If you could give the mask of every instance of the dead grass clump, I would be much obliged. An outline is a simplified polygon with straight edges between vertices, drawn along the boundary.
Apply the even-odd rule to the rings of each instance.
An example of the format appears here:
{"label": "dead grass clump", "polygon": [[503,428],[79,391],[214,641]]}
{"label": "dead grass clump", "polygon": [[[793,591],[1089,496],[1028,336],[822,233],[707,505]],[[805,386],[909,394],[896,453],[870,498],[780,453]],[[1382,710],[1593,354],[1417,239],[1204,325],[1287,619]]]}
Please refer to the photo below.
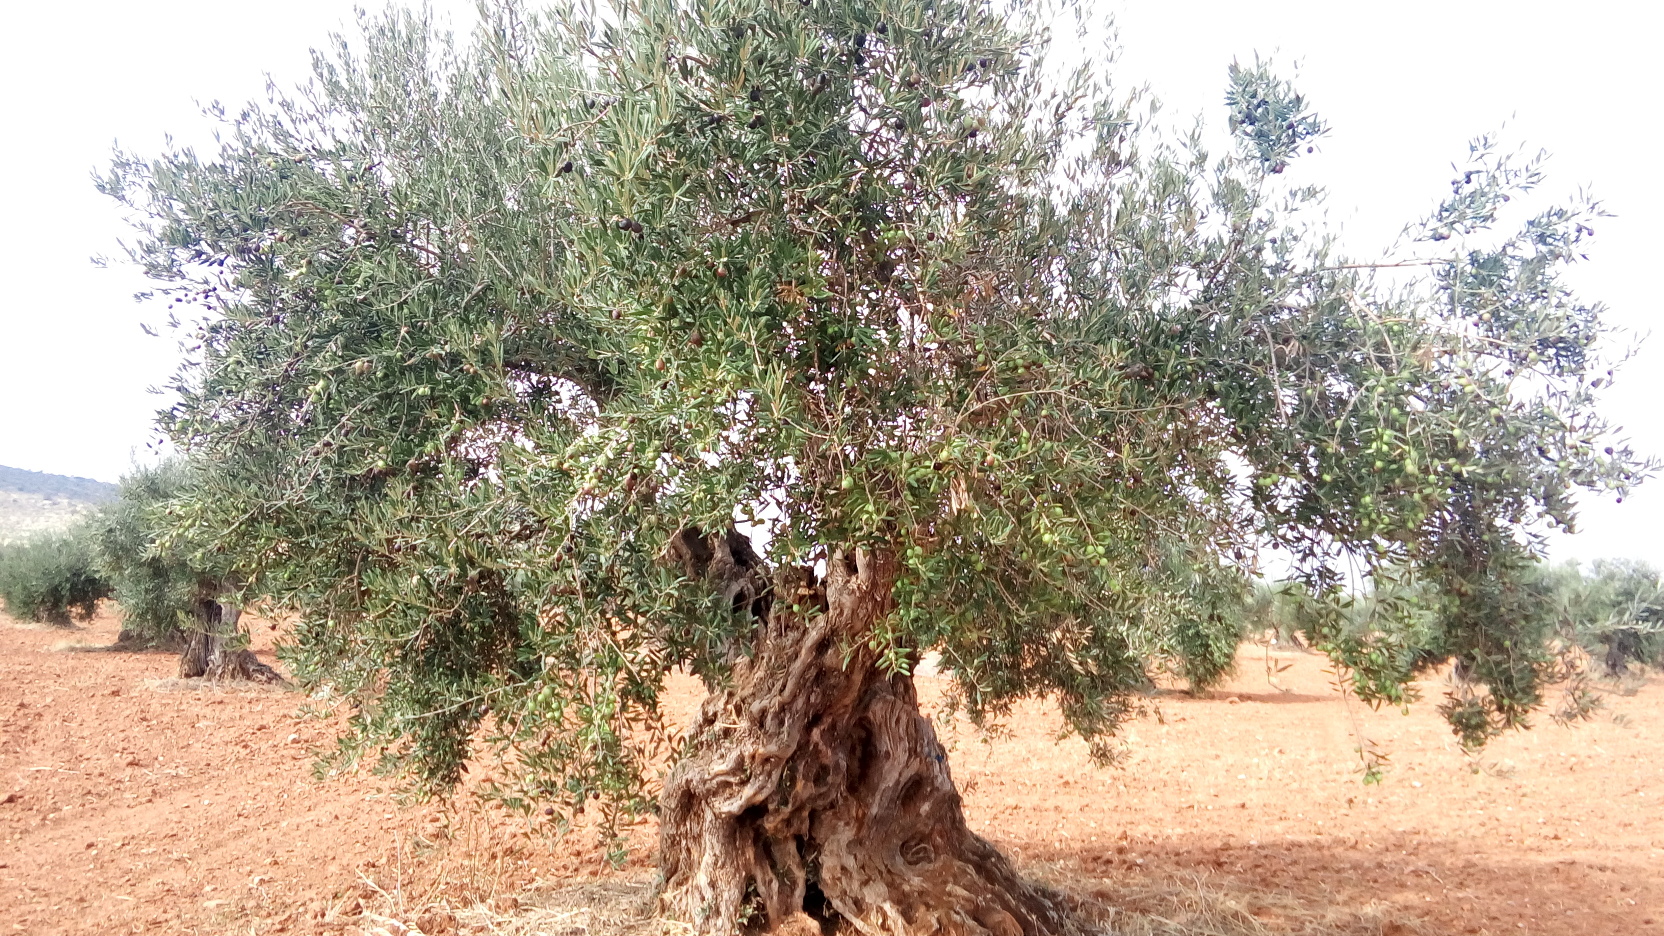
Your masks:
{"label": "dead grass clump", "polygon": [[536,883],[516,894],[471,900],[441,899],[414,905],[405,894],[387,891],[366,880],[360,929],[367,936],[691,936],[691,927],[657,917],[653,912],[654,885],[650,878],[567,885]]}
{"label": "dead grass clump", "polygon": [[[1029,875],[1073,898],[1085,919],[1106,936],[1434,936],[1434,931],[1419,921],[1403,918],[1388,904],[1313,906],[1283,893],[1225,888],[1203,875],[1178,877],[1162,882],[1115,883],[1071,873],[1054,866],[1028,867]],[[412,907],[401,895],[372,887],[359,928],[367,936],[691,936],[691,927],[654,915],[652,877],[572,885],[535,884],[516,895],[458,902],[435,901]]]}
{"label": "dead grass clump", "polygon": [[69,652],[73,653],[92,652],[105,652],[118,649],[116,645],[92,643],[70,639],[55,642],[48,647],[50,652]]}
{"label": "dead grass clump", "polygon": [[536,886],[509,901],[501,899],[464,906],[429,905],[394,917],[370,910],[363,915],[365,936],[595,936],[689,936],[692,928],[654,916],[650,908],[653,889],[650,880],[605,882],[563,887]]}
{"label": "dead grass clump", "polygon": [[240,695],[253,694],[289,694],[294,692],[293,687],[288,685],[247,680],[215,680],[203,678],[170,678],[141,679],[142,687],[155,693],[197,692],[235,693]]}
{"label": "dead grass clump", "polygon": [[620,875],[581,883],[552,882],[536,877],[526,860],[540,848],[533,838],[504,824],[494,811],[478,802],[462,801],[430,816],[414,834],[399,839],[389,858],[361,869],[356,887],[339,895],[347,914],[334,907],[320,915],[343,922],[350,917],[363,936],[687,936],[687,928],[656,918],[652,911],[653,879],[651,874]]}
{"label": "dead grass clump", "polygon": [[1339,900],[1316,904],[1279,892],[1223,887],[1205,874],[1183,875],[1165,880],[1116,882],[1082,876],[1056,867],[1028,868],[1029,875],[1073,897],[1083,915],[1107,933],[1117,936],[1434,936],[1434,931],[1419,921],[1405,918],[1400,910],[1386,903],[1371,902],[1362,906],[1348,905]]}
{"label": "dead grass clump", "polygon": [[56,642],[49,647],[50,652],[133,654],[143,654],[171,656],[178,654],[178,648],[174,647],[119,639],[113,643],[89,642],[83,640],[69,639]]}

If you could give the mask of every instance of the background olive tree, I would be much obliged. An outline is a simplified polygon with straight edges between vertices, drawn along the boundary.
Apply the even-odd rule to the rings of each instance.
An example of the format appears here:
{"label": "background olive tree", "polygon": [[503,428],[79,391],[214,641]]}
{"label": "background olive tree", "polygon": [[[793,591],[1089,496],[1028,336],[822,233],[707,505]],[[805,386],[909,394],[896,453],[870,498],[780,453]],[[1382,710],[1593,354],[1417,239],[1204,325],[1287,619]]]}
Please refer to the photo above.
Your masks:
{"label": "background olive tree", "polygon": [[[1064,932],[1068,912],[965,827],[942,747],[918,710],[911,668],[933,653],[973,720],[997,717],[1022,698],[1049,696],[1096,751],[1164,670],[1206,685],[1229,665],[1252,553],[1273,547],[1291,558],[1316,611],[1305,628],[1368,699],[1398,701],[1417,672],[1454,658],[1470,678],[1445,710],[1470,744],[1527,720],[1559,665],[1529,616],[1525,580],[1546,527],[1570,524],[1573,491],[1621,489],[1644,471],[1593,411],[1608,371],[1598,310],[1564,286],[1599,208],[1583,202],[1512,214],[1541,176],[1481,140],[1434,214],[1413,226],[1393,284],[1337,254],[1311,218],[1320,194],[1290,180],[1324,126],[1296,92],[1258,63],[1228,72],[1229,153],[1154,134],[1096,57],[1077,70],[1050,64],[1047,10],[1011,13],[957,0],[641,0],[607,8],[493,6],[473,40],[458,44],[409,13],[366,19],[363,36],[319,55],[313,84],[227,117],[218,152],[118,157],[103,187],[129,207],[140,234],[132,255],[183,313],[193,350],[162,423],[198,474],[173,520],[223,548],[232,572],[297,616],[294,671],[344,694],[357,709],[341,756],[379,752],[381,765],[443,790],[475,759],[494,763],[495,792],[511,805],[618,816],[657,808],[665,908],[710,932],[840,917],[865,932]],[[1345,626],[1342,570],[1385,571],[1449,598],[1437,616],[1382,614],[1371,629]],[[661,784],[647,783],[667,674],[693,671],[711,691]]]}
{"label": "background olive tree", "polygon": [[1657,571],[1644,563],[1625,560],[1596,560],[1586,572],[1573,563],[1540,566],[1532,577],[1543,595],[1542,612],[1565,637],[1598,661],[1599,674],[1614,677],[1627,673],[1633,664],[1643,668],[1664,666],[1664,588]]}
{"label": "background olive tree", "polygon": [[118,497],[103,507],[90,523],[96,563],[122,610],[121,643],[180,649],[180,678],[278,680],[276,672],[261,662],[247,648],[246,632],[240,624],[239,584],[217,543],[195,532],[178,514],[192,495],[193,470],[181,460],[169,460],[153,466],[138,466],[121,481]]}
{"label": "background olive tree", "polygon": [[167,554],[158,549],[158,540],[166,531],[165,505],[178,494],[187,471],[182,462],[175,461],[153,466],[138,467],[123,478],[116,501],[106,504],[90,524],[97,564],[110,582],[123,619],[119,643],[143,646],[177,646],[182,639],[195,596],[198,576],[179,556]]}
{"label": "background olive tree", "polygon": [[0,603],[8,614],[21,620],[67,626],[75,618],[90,619],[96,611],[98,601],[111,595],[111,584],[97,570],[92,544],[84,522],[67,530],[38,533],[19,542],[0,544]]}

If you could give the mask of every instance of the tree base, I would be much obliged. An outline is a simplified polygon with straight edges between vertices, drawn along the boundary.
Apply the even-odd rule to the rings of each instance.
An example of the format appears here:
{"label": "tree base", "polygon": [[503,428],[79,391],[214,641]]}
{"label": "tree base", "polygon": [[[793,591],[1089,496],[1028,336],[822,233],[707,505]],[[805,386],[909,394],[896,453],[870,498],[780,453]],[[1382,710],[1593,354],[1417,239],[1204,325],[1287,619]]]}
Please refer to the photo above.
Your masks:
{"label": "tree base", "polygon": [[933,934],[1044,936],[1078,933],[1082,928],[1062,897],[1025,881],[994,847],[968,829],[943,749],[929,720],[922,715],[910,676],[883,673],[869,649],[849,637],[888,610],[887,571],[879,560],[859,555],[853,564],[837,556],[828,572],[822,614],[771,613],[750,658],[735,662],[732,686],[709,696],[689,733],[687,753],[667,778],[660,817],[661,909],[708,934],[790,931],[808,936],[841,921],[870,936]]}
{"label": "tree base", "polygon": [[223,605],[210,597],[198,601],[197,615],[200,627],[183,636],[179,665],[179,678],[202,678],[212,681],[242,681],[279,684],[286,682],[274,669],[260,661],[251,651],[238,645],[240,610],[236,606]]}
{"label": "tree base", "polygon": [[179,678],[202,678],[212,681],[243,681],[276,684],[286,682],[273,668],[262,662],[248,649],[227,647],[227,639],[208,634],[196,633],[188,637],[181,652],[179,670]]}

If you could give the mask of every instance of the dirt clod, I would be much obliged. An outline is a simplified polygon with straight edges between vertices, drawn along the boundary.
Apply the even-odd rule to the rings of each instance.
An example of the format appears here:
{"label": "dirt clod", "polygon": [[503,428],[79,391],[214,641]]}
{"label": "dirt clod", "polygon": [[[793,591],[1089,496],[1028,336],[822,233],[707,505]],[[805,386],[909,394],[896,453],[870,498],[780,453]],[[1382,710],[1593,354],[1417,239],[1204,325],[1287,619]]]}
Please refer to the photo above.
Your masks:
{"label": "dirt clod", "polygon": [[455,915],[446,910],[435,910],[423,914],[416,919],[417,928],[426,936],[453,936],[457,932],[456,919]]}

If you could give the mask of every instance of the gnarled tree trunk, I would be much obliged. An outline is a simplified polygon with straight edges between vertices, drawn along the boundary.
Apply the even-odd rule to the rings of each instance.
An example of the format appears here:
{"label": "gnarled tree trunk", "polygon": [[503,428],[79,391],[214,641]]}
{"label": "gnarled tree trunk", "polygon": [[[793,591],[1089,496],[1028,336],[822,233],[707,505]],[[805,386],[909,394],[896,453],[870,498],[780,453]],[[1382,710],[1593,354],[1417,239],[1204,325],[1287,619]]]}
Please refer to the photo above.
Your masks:
{"label": "gnarled tree trunk", "polygon": [[689,732],[687,752],[668,776],[662,800],[660,846],[663,909],[709,934],[787,930],[815,934],[840,918],[864,934],[892,936],[935,933],[1034,936],[1075,932],[1079,925],[1060,897],[1023,880],[997,850],[967,828],[942,747],[919,706],[911,677],[884,673],[864,639],[891,608],[895,558],[866,552],[833,556],[823,584],[803,569],[774,575],[771,589],[749,548],[730,550],[731,538],[711,538],[708,574],[738,583],[736,607],[749,596],[762,621],[752,653],[735,665],[731,686],[708,697]]}
{"label": "gnarled tree trunk", "polygon": [[236,680],[275,683],[283,682],[282,677],[273,669],[260,661],[251,651],[240,645],[240,608],[220,602],[217,597],[201,596],[196,603],[194,627],[185,636],[179,664],[179,678],[204,678],[214,681]]}

